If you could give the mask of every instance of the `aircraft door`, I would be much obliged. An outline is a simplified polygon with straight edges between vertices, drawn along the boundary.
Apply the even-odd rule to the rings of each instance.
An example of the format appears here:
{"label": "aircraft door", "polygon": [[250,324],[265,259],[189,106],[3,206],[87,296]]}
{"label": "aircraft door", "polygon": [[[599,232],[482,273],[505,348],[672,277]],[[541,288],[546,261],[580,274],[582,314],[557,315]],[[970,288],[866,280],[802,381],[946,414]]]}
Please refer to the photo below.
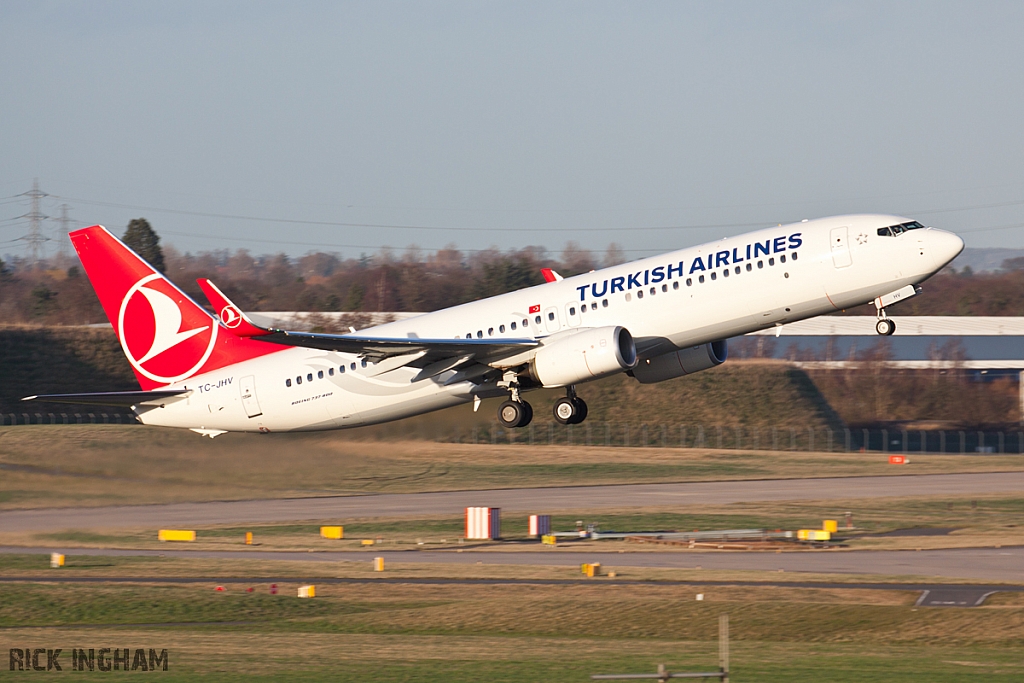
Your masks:
{"label": "aircraft door", "polygon": [[567,324],[572,327],[580,326],[581,318],[579,307],[581,305],[574,302],[566,304],[565,309]]}
{"label": "aircraft door", "polygon": [[560,325],[557,307],[550,307],[544,311],[544,317],[547,331],[551,333],[557,332],[560,328]]}
{"label": "aircraft door", "polygon": [[848,227],[845,226],[832,229],[830,235],[831,252],[833,259],[834,265],[837,269],[847,267],[852,264],[852,260],[849,246]]}
{"label": "aircraft door", "polygon": [[242,404],[249,419],[263,415],[255,391],[255,379],[252,375],[240,378],[240,389]]}

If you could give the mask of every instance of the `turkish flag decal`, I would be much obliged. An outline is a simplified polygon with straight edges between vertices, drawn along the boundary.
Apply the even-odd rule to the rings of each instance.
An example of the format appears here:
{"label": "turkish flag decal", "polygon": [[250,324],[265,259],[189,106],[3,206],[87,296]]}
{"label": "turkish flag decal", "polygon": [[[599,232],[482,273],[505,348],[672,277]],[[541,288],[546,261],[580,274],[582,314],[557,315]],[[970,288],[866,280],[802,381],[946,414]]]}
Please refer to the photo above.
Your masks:
{"label": "turkish flag decal", "polygon": [[529,313],[532,314],[539,313],[541,308],[540,305],[531,305],[529,309]]}

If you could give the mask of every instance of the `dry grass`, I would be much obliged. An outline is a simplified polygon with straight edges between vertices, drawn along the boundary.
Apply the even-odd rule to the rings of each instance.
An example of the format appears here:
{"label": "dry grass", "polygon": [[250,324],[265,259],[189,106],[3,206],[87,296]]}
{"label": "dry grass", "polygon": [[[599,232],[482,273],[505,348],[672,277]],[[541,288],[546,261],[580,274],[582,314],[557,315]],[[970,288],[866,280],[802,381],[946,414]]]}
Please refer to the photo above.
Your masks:
{"label": "dry grass", "polygon": [[357,441],[338,433],[279,435],[229,434],[212,441],[183,430],[95,425],[59,427],[27,426],[0,428],[0,509],[355,494],[369,492],[405,492],[586,484],[966,472],[1024,470],[1024,460],[1017,456],[915,456],[910,467],[890,467],[882,455],[676,449],[452,444],[413,441],[389,442],[385,449],[376,441]]}

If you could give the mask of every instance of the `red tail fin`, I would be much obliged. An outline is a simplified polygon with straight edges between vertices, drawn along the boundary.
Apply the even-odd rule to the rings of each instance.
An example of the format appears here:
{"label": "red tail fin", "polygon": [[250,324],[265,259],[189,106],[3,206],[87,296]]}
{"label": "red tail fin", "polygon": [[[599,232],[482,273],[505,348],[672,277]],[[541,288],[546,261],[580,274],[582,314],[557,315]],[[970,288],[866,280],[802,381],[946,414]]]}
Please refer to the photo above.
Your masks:
{"label": "red tail fin", "polygon": [[243,339],[225,333],[218,322],[196,303],[100,225],[71,232],[70,237],[108,318],[113,326],[126,356],[144,390],[149,390],[185,380],[193,376],[280,350],[274,345]]}

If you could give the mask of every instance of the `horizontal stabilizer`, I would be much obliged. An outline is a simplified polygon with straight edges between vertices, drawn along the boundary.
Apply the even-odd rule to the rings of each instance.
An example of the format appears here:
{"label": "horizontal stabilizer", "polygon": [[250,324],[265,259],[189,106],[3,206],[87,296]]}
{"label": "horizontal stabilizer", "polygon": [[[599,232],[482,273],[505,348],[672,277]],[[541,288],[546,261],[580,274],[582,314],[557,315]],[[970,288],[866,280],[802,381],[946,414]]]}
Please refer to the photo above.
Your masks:
{"label": "horizontal stabilizer", "polygon": [[22,401],[42,401],[56,403],[65,403],[129,407],[142,404],[151,405],[158,405],[161,400],[167,400],[185,396],[192,391],[188,389],[178,389],[174,390],[134,391],[67,394],[39,395],[24,397]]}

